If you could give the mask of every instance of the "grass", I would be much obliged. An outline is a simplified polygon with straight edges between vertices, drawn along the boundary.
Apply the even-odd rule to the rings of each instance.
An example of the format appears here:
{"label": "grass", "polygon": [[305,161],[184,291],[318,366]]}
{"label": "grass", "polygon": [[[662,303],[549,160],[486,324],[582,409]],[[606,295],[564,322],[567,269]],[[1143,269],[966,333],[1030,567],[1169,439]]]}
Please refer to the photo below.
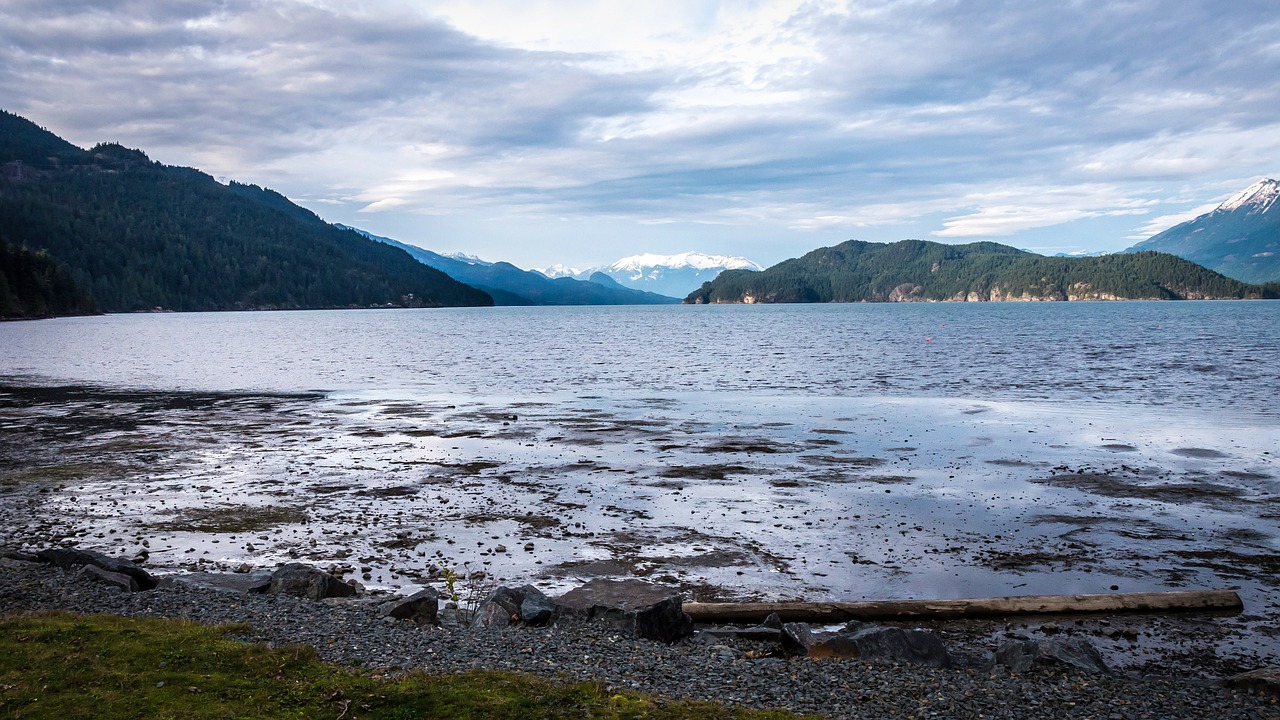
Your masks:
{"label": "grass", "polygon": [[527,720],[550,718],[653,719],[732,718],[738,720],[780,720],[797,717],[781,711],[732,710],[711,703],[667,700],[630,692],[616,693],[595,682],[557,683],[521,674],[480,671],[451,675],[432,675],[416,672],[390,678],[320,661],[309,647],[272,648],[235,641],[228,636],[244,627],[211,627],[190,622],[62,613],[36,613],[0,617],[0,718],[113,719],[122,718],[307,718],[391,720],[489,718]]}
{"label": "grass", "polygon": [[304,508],[276,505],[264,506],[239,505],[218,507],[197,507],[180,511],[170,520],[148,523],[145,527],[162,531],[180,531],[214,533],[243,533],[256,532],[280,525],[307,522],[308,514]]}

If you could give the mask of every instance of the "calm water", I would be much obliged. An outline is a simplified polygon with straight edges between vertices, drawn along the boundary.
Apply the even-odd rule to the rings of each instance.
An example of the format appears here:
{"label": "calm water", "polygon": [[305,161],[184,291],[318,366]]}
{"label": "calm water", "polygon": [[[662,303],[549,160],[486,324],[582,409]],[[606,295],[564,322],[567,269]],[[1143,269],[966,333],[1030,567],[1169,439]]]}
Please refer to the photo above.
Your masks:
{"label": "calm water", "polygon": [[707,392],[758,395],[935,397],[1155,406],[1277,417],[1276,367],[1280,367],[1280,302],[1252,302],[1174,302],[555,308],[130,315],[0,324],[0,375],[143,389],[387,391],[525,396],[549,393]]}

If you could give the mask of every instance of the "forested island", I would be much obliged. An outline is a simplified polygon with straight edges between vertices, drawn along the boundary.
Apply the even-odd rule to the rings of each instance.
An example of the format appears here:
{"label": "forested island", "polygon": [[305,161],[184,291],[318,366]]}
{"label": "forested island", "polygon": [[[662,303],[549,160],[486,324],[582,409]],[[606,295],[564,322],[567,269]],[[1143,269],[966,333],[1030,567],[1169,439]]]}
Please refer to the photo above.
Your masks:
{"label": "forested island", "polygon": [[[6,279],[11,258],[35,254],[47,267],[43,310],[31,310],[33,299],[11,300],[12,315],[100,311],[278,309],[396,306],[409,307],[493,305],[491,296],[418,262],[401,250],[335,227],[271,190],[234,182],[224,185],[202,171],[152,162],[143,152],[108,143],[84,151],[12,113],[0,111],[0,240],[21,253],[6,256]],[[9,279],[9,294],[18,292]]]}
{"label": "forested island", "polygon": [[759,272],[728,270],[684,299],[685,304],[726,303],[899,302],[930,301],[1037,301],[1147,299],[1235,299],[1280,297],[1280,284],[1252,285],[1237,281],[1189,261],[1165,253],[1143,252],[1080,258],[1048,257],[991,242],[953,245],[917,240],[885,244],[852,240],[833,247],[822,248]]}

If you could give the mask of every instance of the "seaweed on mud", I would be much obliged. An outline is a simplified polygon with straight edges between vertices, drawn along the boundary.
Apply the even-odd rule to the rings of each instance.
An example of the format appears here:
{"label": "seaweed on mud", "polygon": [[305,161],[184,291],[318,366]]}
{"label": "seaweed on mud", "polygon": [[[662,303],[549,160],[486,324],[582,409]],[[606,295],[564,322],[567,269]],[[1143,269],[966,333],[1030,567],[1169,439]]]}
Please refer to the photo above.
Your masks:
{"label": "seaweed on mud", "polygon": [[276,505],[262,506],[239,505],[233,506],[191,508],[174,513],[171,519],[143,524],[154,530],[176,532],[237,533],[251,532],[281,525],[308,522],[309,516],[306,508]]}
{"label": "seaweed on mud", "polygon": [[700,452],[710,454],[774,454],[794,451],[798,449],[793,445],[774,441],[763,438],[722,438],[716,442],[696,448]]}
{"label": "seaweed on mud", "polygon": [[384,498],[403,497],[415,496],[418,493],[418,489],[408,486],[394,486],[390,487],[361,489],[353,494],[360,496]]}
{"label": "seaweed on mud", "polygon": [[1269,576],[1273,578],[1280,576],[1280,556],[1272,552],[1264,552],[1260,554],[1248,554],[1220,548],[1218,549],[1184,550],[1173,550],[1172,554],[1186,561],[1187,565],[1209,569],[1223,577],[1242,579],[1255,579],[1260,575]]}
{"label": "seaweed on mud", "polygon": [[1209,502],[1240,499],[1246,494],[1243,490],[1230,486],[1207,482],[1187,482],[1156,484],[1141,484],[1130,481],[1120,476],[1103,473],[1069,473],[1034,479],[1030,482],[1058,487],[1074,489],[1105,497],[1147,499],[1165,502]]}
{"label": "seaweed on mud", "polygon": [[[730,475],[759,472],[745,466],[734,464],[706,464],[708,465],[680,466],[670,466],[659,473],[660,477],[676,479],[724,480]],[[654,487],[670,487],[659,483],[653,483]]]}
{"label": "seaweed on mud", "polygon": [[826,455],[805,455],[800,457],[801,461],[813,465],[835,465],[851,467],[877,467],[886,464],[887,460],[876,457],[850,457]]}

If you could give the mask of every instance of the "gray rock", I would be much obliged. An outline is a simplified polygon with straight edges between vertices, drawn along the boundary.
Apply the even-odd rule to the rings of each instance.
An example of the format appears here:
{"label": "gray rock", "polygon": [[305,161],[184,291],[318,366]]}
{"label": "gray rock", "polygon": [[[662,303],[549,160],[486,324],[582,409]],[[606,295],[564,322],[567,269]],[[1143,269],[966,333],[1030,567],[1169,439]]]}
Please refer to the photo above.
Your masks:
{"label": "gray rock", "polygon": [[693,633],[692,619],[682,610],[682,601],[677,591],[637,580],[621,580],[596,579],[565,594],[556,600],[557,622],[578,620],[609,622],[624,632],[639,637],[672,643]]}
{"label": "gray rock", "polygon": [[127,592],[135,592],[139,589],[135,580],[131,577],[122,573],[108,571],[94,565],[82,565],[76,576],[85,577],[110,586],[116,587]]}
{"label": "gray rock", "polygon": [[904,663],[939,668],[951,667],[951,660],[940,639],[931,632],[924,630],[859,624],[853,632],[842,632],[813,644],[808,654],[818,657],[848,658],[869,661]]}
{"label": "gray rock", "polygon": [[1261,694],[1276,696],[1280,696],[1280,668],[1263,668],[1235,675],[1226,679],[1226,685],[1230,687],[1249,690]]}
{"label": "gray rock", "polygon": [[301,563],[291,563],[283,566],[272,573],[269,586],[266,592],[270,594],[281,594],[318,600],[330,598],[354,597],[359,594],[359,589],[317,568]]}
{"label": "gray rock", "polygon": [[491,603],[495,603],[503,607],[510,616],[521,617],[520,608],[524,595],[523,588],[515,589],[505,586],[500,586],[495,589],[481,602],[481,606]]}
{"label": "gray rock", "polygon": [[526,585],[521,588],[524,594],[519,607],[519,612],[522,622],[534,626],[544,625],[552,620],[556,607],[555,602],[548,597],[535,587],[531,585]]}
{"label": "gray rock", "polygon": [[706,642],[717,642],[723,639],[731,639],[764,642],[782,642],[783,630],[761,626],[747,628],[706,628],[698,630],[695,639]]}
{"label": "gray rock", "polygon": [[1004,640],[995,653],[994,660],[997,665],[1005,666],[1016,672],[1025,672],[1037,666],[1052,666],[1057,665],[1071,667],[1085,672],[1097,674],[1110,674],[1110,671],[1094,647],[1086,641],[1078,638],[1061,639],[1056,638],[1040,640]]}
{"label": "gray rock", "polygon": [[381,613],[384,617],[390,617],[400,620],[407,620],[413,622],[419,626],[434,625],[438,618],[440,593],[433,588],[428,587],[407,597],[389,602],[382,606]]}
{"label": "gray rock", "polygon": [[815,640],[809,624],[799,622],[783,624],[780,638],[783,649],[788,655],[807,655],[810,647]]}
{"label": "gray rock", "polygon": [[36,556],[40,561],[55,565],[65,570],[69,570],[82,566],[94,566],[106,571],[130,576],[135,582],[138,590],[153,590],[158,582],[146,571],[127,560],[111,557],[101,553],[71,548],[49,548],[38,552]]}
{"label": "gray rock", "polygon": [[505,606],[497,602],[486,602],[479,607],[471,621],[471,628],[503,628],[511,625],[518,620],[518,616],[513,615]]}
{"label": "gray rock", "polygon": [[11,560],[25,562],[40,562],[39,558],[33,554],[13,550],[5,549],[0,551],[0,559]]}
{"label": "gray rock", "polygon": [[761,623],[761,627],[769,628],[781,631],[784,624],[778,613],[774,612],[768,615],[765,620]]}
{"label": "gray rock", "polygon": [[272,571],[260,570],[249,574],[194,572],[165,576],[160,579],[157,587],[162,588],[177,586],[185,586],[239,593],[259,593],[266,592],[270,585]]}

